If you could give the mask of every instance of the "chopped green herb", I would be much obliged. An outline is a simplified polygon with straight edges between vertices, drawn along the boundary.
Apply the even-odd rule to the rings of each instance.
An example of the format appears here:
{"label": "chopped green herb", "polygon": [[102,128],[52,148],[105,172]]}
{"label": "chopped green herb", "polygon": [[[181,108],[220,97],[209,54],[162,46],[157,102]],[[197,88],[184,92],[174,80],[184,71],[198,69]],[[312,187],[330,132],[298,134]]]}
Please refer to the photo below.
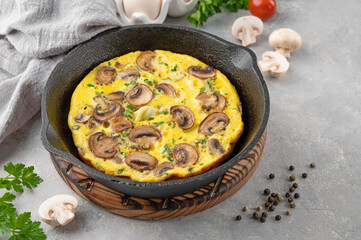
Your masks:
{"label": "chopped green herb", "polygon": [[217,79],[217,77],[215,77],[208,80],[213,81]]}
{"label": "chopped green herb", "polygon": [[73,130],[77,130],[81,127],[78,125],[73,125],[72,128]]}
{"label": "chopped green herb", "polygon": [[223,94],[226,95],[228,95],[228,93]]}
{"label": "chopped green herb", "polygon": [[96,87],[92,84],[87,84],[88,87]]}
{"label": "chopped green herb", "polygon": [[156,122],[152,123],[153,125],[157,127],[165,123],[163,122],[165,121],[163,121],[159,122],[160,123]]}
{"label": "chopped green herb", "polygon": [[129,118],[132,119],[133,119],[133,118],[129,113],[128,115],[125,116]]}
{"label": "chopped green herb", "polygon": [[101,164],[100,160],[99,162],[96,162],[96,165],[100,165]]}
{"label": "chopped green herb", "polygon": [[179,139],[180,141],[182,139],[182,135]]}
{"label": "chopped green herb", "polygon": [[102,129],[101,132],[105,133],[104,129]]}
{"label": "chopped green herb", "polygon": [[126,83],[125,86],[127,87],[131,85],[135,85],[138,83],[134,80],[133,79],[130,83]]}
{"label": "chopped green herb", "polygon": [[119,174],[123,173],[124,169],[119,169],[118,171],[118,175]]}
{"label": "chopped green herb", "polygon": [[178,64],[177,66],[177,64],[170,70],[174,72],[175,71],[177,71]]}
{"label": "chopped green herb", "polygon": [[128,105],[127,108],[131,110],[134,110],[136,108],[130,105]]}
{"label": "chopped green herb", "polygon": [[166,172],[163,174],[168,175],[170,174]]}
{"label": "chopped green herb", "polygon": [[129,132],[127,132],[121,135],[124,137],[127,137],[129,134]]}
{"label": "chopped green herb", "polygon": [[171,123],[173,124],[172,127],[173,128],[175,128],[176,124],[175,122]]}
{"label": "chopped green herb", "polygon": [[171,162],[175,161],[168,155],[166,158]]}
{"label": "chopped green herb", "polygon": [[206,148],[206,145],[202,145],[202,148]]}
{"label": "chopped green herb", "polygon": [[237,111],[239,112],[241,111],[237,108],[232,108],[232,109]]}
{"label": "chopped green herb", "polygon": [[200,89],[200,92],[204,92],[206,89],[207,88],[203,87]]}
{"label": "chopped green herb", "polygon": [[173,145],[175,145],[175,139],[173,137],[172,140]]}
{"label": "chopped green herb", "polygon": [[96,106],[96,108],[101,109],[101,105],[98,103]]}
{"label": "chopped green herb", "polygon": [[137,66],[135,66],[138,72],[140,72],[140,68]]}
{"label": "chopped green herb", "polygon": [[207,84],[209,89],[212,89],[212,84],[208,81],[206,81]]}
{"label": "chopped green herb", "polygon": [[220,91],[214,91],[215,94],[220,94]]}
{"label": "chopped green herb", "polygon": [[164,110],[160,112],[160,114],[164,114],[164,115],[168,114],[167,110]]}
{"label": "chopped green herb", "polygon": [[150,74],[155,75],[155,73],[151,72],[149,72]]}
{"label": "chopped green herb", "polygon": [[158,63],[161,64],[165,64],[163,65],[168,66],[168,63],[165,63],[161,61],[161,62]]}
{"label": "chopped green herb", "polygon": [[188,170],[189,172],[193,171],[193,168],[189,168]]}
{"label": "chopped green herb", "polygon": [[201,166],[205,164],[203,163],[198,164]]}
{"label": "chopped green herb", "polygon": [[111,66],[111,62],[108,62],[108,66]]}
{"label": "chopped green herb", "polygon": [[164,147],[164,152],[163,150],[162,154],[168,153],[166,154],[170,154],[172,152],[167,143]]}
{"label": "chopped green herb", "polygon": [[153,83],[147,79],[144,79],[144,82],[150,86],[153,86]]}
{"label": "chopped green herb", "polygon": [[154,117],[150,117],[149,116],[148,121],[154,120]]}
{"label": "chopped green herb", "polygon": [[160,94],[158,93],[154,90],[153,92],[154,96],[154,97]]}
{"label": "chopped green herb", "polygon": [[185,103],[186,99],[185,97],[181,102],[181,103]]}
{"label": "chopped green herb", "polygon": [[153,80],[153,84],[156,86],[158,84],[156,80]]}

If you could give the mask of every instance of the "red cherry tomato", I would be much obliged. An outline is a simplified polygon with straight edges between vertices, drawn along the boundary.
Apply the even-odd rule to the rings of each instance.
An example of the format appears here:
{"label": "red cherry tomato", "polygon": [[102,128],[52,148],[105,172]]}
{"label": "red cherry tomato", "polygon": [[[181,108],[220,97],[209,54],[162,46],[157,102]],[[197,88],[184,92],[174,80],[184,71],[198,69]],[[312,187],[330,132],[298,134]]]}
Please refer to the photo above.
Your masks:
{"label": "red cherry tomato", "polygon": [[253,15],[260,18],[260,19],[265,20],[271,18],[275,13],[277,8],[276,1],[274,0],[249,0],[248,6],[251,13]]}

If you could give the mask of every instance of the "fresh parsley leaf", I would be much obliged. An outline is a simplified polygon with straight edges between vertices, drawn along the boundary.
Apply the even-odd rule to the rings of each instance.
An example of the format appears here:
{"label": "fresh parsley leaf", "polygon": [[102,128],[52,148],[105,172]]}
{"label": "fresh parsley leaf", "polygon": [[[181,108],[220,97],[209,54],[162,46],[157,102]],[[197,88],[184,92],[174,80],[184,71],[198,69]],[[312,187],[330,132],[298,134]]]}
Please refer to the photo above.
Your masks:
{"label": "fresh parsley leaf", "polygon": [[31,221],[30,216],[31,218],[31,214],[30,212],[26,212],[16,216],[10,216],[10,224],[9,224],[11,231],[14,235],[9,239],[35,239],[39,240],[46,239],[46,236],[43,231],[40,227],[40,222],[36,221]]}
{"label": "fresh parsley leaf", "polygon": [[237,12],[239,8],[240,9],[248,10],[248,0],[227,0],[229,1],[225,1],[226,5],[225,7],[228,11],[233,12]]}

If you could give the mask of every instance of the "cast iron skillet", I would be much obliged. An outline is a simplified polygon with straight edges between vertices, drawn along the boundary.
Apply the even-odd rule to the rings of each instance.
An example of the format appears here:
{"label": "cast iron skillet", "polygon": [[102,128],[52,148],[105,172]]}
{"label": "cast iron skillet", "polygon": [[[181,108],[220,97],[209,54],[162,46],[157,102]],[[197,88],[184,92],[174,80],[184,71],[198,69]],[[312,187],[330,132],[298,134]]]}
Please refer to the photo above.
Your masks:
{"label": "cast iron skillet", "polygon": [[[247,48],[233,44],[213,35],[194,29],[179,26],[165,25],[143,25],[120,28],[115,28],[102,33],[88,41],[83,43],[71,50],[55,68],[49,78],[43,93],[42,106],[42,141],[44,146],[51,154],[62,157],[74,165],[82,169],[98,182],[110,188],[128,195],[149,198],[155,198],[168,197],[185,194],[200,188],[214,181],[242,159],[256,144],[264,132],[267,124],[269,113],[269,97],[267,87],[257,66],[255,54]],[[110,59],[138,50],[156,50],[154,49],[169,50],[176,53],[187,54],[196,58],[216,68],[226,75],[237,89],[242,105],[245,128],[242,136],[236,145],[232,155],[221,165],[215,169],[197,176],[175,181],[157,182],[138,182],[107,175],[92,168],[85,164],[78,155],[67,121],[72,93],[81,80],[94,68],[99,64]]]}

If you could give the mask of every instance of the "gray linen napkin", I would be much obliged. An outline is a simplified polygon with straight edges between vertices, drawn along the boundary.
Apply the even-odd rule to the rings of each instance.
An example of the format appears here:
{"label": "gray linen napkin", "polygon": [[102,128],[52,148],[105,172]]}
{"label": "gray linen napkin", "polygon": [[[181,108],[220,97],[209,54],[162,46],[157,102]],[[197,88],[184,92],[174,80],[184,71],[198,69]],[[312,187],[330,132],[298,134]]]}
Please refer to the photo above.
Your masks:
{"label": "gray linen napkin", "polygon": [[0,0],[0,143],[10,134],[20,128],[39,111],[42,91],[48,77],[55,66],[69,49],[78,44],[109,28],[120,26],[113,0]]}

